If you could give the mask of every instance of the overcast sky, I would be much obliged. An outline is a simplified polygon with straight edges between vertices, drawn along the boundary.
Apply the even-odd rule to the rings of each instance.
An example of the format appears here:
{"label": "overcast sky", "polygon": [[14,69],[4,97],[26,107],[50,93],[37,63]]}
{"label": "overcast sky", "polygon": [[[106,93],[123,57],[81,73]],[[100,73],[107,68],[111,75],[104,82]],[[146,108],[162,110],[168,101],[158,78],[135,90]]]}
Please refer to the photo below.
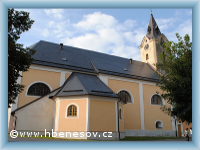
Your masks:
{"label": "overcast sky", "polygon": [[[47,41],[55,43],[63,43],[67,45],[87,49],[128,58],[132,58],[135,60],[140,60],[140,52],[139,47],[141,43],[143,38],[146,34],[150,18],[151,9],[22,9],[30,13],[30,18],[35,21],[30,30],[22,34],[20,40],[17,42],[24,44],[25,47],[33,44],[41,40]],[[175,33],[178,33],[182,36],[189,34],[192,41],[192,9],[152,9],[153,15],[159,27],[161,32],[167,37],[169,41],[177,41],[176,38]]]}

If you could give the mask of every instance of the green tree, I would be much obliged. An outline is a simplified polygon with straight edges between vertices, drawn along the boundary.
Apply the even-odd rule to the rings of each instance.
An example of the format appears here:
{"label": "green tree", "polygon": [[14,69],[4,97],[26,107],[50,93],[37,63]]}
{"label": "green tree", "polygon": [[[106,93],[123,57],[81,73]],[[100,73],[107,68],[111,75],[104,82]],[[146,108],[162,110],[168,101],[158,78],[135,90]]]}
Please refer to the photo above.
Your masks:
{"label": "green tree", "polygon": [[20,37],[20,34],[24,32],[29,30],[34,22],[34,21],[29,19],[29,13],[24,11],[16,11],[13,9],[8,9],[8,107],[10,107],[10,104],[15,103],[14,101],[18,94],[22,91],[23,91],[24,86],[19,84],[17,84],[17,79],[22,76],[20,75],[20,71],[27,71],[33,60],[31,57],[35,52],[36,51],[29,48],[23,48],[22,44],[17,43],[17,41]]}
{"label": "green tree", "polygon": [[173,42],[171,41],[167,43],[164,43],[163,45],[165,49],[165,53],[164,53],[160,55],[160,59],[162,60],[162,66],[157,66],[158,68],[166,73],[162,74],[164,75],[157,73],[160,79],[160,83],[157,84],[163,92],[161,95],[165,100],[165,101],[173,106],[173,108],[171,111],[171,107],[163,106],[161,107],[162,111],[173,117],[175,117],[175,116],[183,122],[186,121],[188,124],[192,122],[192,42],[190,42],[190,38],[188,34],[185,35],[183,40],[178,33],[176,33],[176,37],[178,38],[178,43]]}

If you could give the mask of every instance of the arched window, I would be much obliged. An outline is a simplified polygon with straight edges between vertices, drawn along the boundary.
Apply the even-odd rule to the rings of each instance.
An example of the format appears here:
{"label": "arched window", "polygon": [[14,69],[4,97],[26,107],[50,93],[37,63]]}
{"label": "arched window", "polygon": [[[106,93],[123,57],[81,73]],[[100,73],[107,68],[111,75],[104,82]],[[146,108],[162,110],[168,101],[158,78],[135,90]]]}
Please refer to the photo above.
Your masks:
{"label": "arched window", "polygon": [[119,112],[119,119],[122,119],[122,109],[120,107]]}
{"label": "arched window", "polygon": [[163,105],[161,96],[157,94],[154,94],[151,98],[151,104],[154,105]]}
{"label": "arched window", "polygon": [[49,93],[50,93],[50,89],[49,88],[46,84],[42,83],[36,83],[32,85],[31,85],[28,90],[27,95],[38,96],[43,96]]}
{"label": "arched window", "polygon": [[70,105],[68,108],[67,113],[68,118],[70,116],[77,116],[77,107],[74,105]]}
{"label": "arched window", "polygon": [[155,125],[156,129],[162,129],[163,128],[163,124],[162,121],[156,121]]}
{"label": "arched window", "polygon": [[118,94],[118,95],[122,101],[126,102],[125,103],[129,102],[129,103],[133,102],[131,101],[131,97],[130,94],[126,91],[122,90],[124,91],[120,91]]}

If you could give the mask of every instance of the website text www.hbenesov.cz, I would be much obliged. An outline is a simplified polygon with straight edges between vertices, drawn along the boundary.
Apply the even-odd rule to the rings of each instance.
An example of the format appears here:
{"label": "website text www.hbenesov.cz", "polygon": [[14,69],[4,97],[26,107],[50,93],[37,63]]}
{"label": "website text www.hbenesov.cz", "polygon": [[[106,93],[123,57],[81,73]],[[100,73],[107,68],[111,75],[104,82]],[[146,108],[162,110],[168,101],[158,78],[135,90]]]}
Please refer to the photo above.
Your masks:
{"label": "website text www.hbenesov.cz", "polygon": [[53,131],[53,128],[51,132],[46,131],[46,130],[45,128],[44,134],[41,135],[40,132],[25,132],[13,130],[10,133],[10,137],[12,138],[23,137],[27,136],[25,137],[50,137],[67,138],[77,138],[90,137],[94,137],[94,138],[103,136],[104,137],[108,138],[110,137],[111,139],[112,135],[112,132],[104,132],[100,134],[98,133],[100,132],[58,132],[58,133]]}

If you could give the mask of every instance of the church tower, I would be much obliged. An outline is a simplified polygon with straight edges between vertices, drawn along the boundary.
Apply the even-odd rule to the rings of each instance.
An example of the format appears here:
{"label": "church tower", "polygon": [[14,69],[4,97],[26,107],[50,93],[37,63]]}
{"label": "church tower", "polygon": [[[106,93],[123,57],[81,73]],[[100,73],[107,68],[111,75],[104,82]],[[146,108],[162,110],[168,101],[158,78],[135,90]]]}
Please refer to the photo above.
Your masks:
{"label": "church tower", "polygon": [[144,62],[149,63],[153,68],[157,70],[156,66],[154,64],[162,65],[162,63],[160,59],[159,60],[159,55],[165,52],[165,51],[162,45],[164,42],[168,42],[168,41],[164,34],[161,33],[159,28],[153,16],[152,12],[151,11],[151,15],[148,27],[147,28],[147,33],[145,37],[144,37],[140,46],[139,46],[141,57],[141,61]]}

